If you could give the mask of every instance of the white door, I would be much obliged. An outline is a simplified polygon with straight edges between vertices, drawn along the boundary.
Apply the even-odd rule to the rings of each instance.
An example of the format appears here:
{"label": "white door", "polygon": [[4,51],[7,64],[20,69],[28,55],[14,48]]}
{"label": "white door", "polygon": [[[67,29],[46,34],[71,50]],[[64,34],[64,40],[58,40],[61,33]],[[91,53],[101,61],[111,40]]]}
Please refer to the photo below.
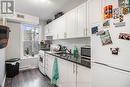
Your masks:
{"label": "white door", "polygon": [[94,64],[93,62],[92,67],[93,65],[92,70],[92,87],[130,87],[130,81],[129,83],[130,79],[130,73],[129,73],[122,71],[118,70],[105,66],[97,64]]}
{"label": "white door", "polygon": [[85,3],[83,4],[78,7],[77,8],[77,20],[78,24],[77,33],[77,37],[86,37],[87,35],[87,3]]}
{"label": "white door", "polygon": [[90,68],[85,67],[80,65],[77,65],[77,87],[91,87],[91,72]]}
{"label": "white door", "polygon": [[66,18],[66,24],[67,34],[67,38],[73,38],[77,36],[76,31],[77,33],[77,20],[76,22],[77,18],[77,15],[76,17],[77,13],[77,9],[74,9],[69,12],[65,14]]}
{"label": "white door", "polygon": [[65,61],[67,60],[58,59],[59,71],[59,86],[62,87],[76,87],[76,64],[75,64],[71,62]]}

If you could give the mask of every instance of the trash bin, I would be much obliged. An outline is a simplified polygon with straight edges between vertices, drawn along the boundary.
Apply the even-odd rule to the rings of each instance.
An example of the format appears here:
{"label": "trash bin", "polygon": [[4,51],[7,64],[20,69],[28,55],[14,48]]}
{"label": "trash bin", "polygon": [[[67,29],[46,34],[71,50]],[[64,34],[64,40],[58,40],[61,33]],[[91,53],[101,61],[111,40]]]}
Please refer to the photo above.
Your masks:
{"label": "trash bin", "polygon": [[19,72],[19,66],[20,58],[15,58],[5,61],[6,65],[6,75],[8,78],[12,78],[16,76]]}

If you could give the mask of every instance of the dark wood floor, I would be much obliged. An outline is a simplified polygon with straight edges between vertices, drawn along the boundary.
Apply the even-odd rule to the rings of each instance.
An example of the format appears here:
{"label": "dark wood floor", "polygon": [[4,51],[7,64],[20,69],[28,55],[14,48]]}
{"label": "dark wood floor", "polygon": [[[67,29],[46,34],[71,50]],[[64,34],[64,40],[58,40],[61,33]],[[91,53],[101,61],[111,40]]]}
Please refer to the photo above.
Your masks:
{"label": "dark wood floor", "polygon": [[29,70],[20,72],[18,75],[11,79],[9,78],[7,78],[5,83],[5,87],[55,87],[50,84],[50,80],[46,77],[41,74],[38,69],[33,69],[35,70]]}

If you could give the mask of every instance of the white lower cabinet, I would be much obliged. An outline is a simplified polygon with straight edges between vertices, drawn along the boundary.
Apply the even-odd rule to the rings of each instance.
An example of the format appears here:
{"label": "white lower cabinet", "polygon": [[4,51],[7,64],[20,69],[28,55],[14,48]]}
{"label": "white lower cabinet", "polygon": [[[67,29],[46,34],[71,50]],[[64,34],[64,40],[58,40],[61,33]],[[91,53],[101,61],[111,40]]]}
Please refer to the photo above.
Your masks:
{"label": "white lower cabinet", "polygon": [[90,69],[83,66],[79,65],[76,64],[62,59],[58,59],[59,69],[59,85],[58,83],[59,87],[91,87],[91,76]]}
{"label": "white lower cabinet", "polygon": [[81,65],[77,65],[77,87],[91,87],[91,76],[90,69],[82,66]]}
{"label": "white lower cabinet", "polygon": [[[75,63],[70,62],[66,60],[58,58],[58,64],[59,74],[58,87],[91,87],[91,80],[90,69],[82,66]],[[46,56],[46,60],[45,58],[46,64],[45,62],[46,66],[45,65],[46,69],[46,74],[51,80],[52,76],[52,73],[53,65],[55,57],[56,56],[48,55],[50,54],[45,54]]]}
{"label": "white lower cabinet", "polygon": [[47,54],[46,53],[45,64],[45,71],[47,76],[51,79],[52,77],[52,72],[54,60],[54,56]]}
{"label": "white lower cabinet", "polygon": [[69,62],[67,61],[62,59],[58,59],[59,69],[59,85],[58,83],[59,87],[76,87],[76,64],[72,63],[73,62]]}

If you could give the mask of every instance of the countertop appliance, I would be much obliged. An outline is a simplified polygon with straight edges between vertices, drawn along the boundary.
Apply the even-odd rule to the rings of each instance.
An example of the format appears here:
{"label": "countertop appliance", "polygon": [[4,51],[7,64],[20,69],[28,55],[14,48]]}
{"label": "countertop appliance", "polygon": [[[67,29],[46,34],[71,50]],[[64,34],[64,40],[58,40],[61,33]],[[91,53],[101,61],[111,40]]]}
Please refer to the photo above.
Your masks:
{"label": "countertop appliance", "polygon": [[[91,37],[91,48],[92,68],[92,87],[130,87],[130,45],[130,41],[126,40],[119,39],[119,34],[122,33],[128,33],[130,34],[130,14],[129,14],[125,16],[124,15],[124,20],[126,24],[125,26],[121,27],[115,27],[112,22],[113,22],[114,19],[110,19],[110,24],[112,24],[107,30],[109,30],[109,31],[113,44],[111,44],[103,46],[101,42],[101,38],[100,35],[98,36],[95,34],[94,33]],[[101,10],[105,6],[102,0],[102,5],[103,5],[100,9],[101,2],[98,0],[99,2],[94,5],[93,4],[94,8],[97,8],[98,13],[93,15],[98,16],[93,18],[98,18],[96,19],[91,18],[91,20],[96,20],[96,25],[98,20],[99,21],[99,25],[102,24],[102,14],[103,14]],[[108,0],[106,4],[110,4],[113,5],[114,8],[117,8],[118,2],[120,0]],[[113,55],[110,49],[111,48],[115,48],[117,47],[119,48],[119,52],[118,55]],[[106,31],[106,29],[102,29],[104,30]],[[100,16],[100,20],[99,18]],[[94,22],[93,24],[95,24]]]}
{"label": "countertop appliance", "polygon": [[58,44],[52,44],[50,48],[50,51],[53,52],[58,52],[62,51],[62,46]]}
{"label": "countertop appliance", "polygon": [[43,39],[40,43],[40,49],[43,50],[50,50],[50,46],[52,43],[52,41],[51,40],[47,40],[43,41]]}

